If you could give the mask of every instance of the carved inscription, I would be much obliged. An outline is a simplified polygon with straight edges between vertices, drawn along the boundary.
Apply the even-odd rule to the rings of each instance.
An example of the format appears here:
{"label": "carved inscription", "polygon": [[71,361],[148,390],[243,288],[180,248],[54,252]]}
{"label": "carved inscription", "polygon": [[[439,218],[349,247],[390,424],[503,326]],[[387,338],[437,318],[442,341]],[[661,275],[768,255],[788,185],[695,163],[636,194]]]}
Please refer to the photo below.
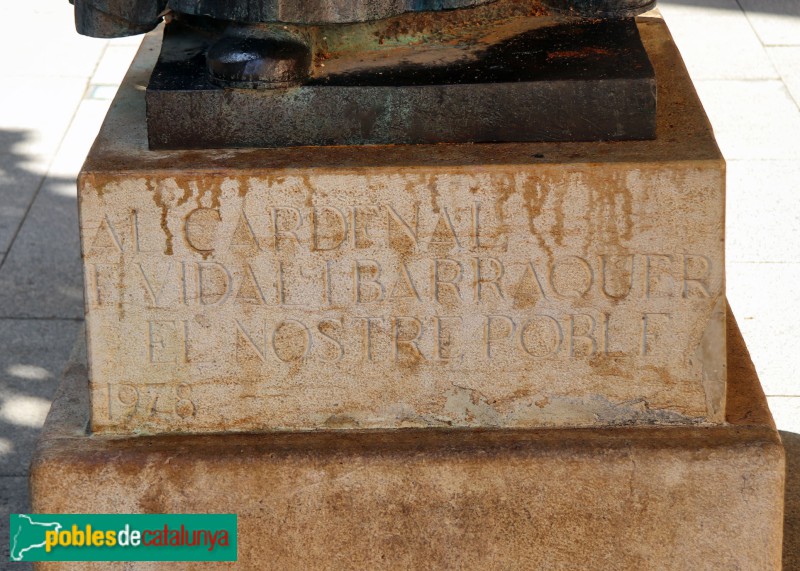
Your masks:
{"label": "carved inscription", "polygon": [[105,385],[107,400],[108,419],[118,423],[126,422],[136,418],[165,418],[169,420],[178,419],[188,419],[196,415],[197,408],[192,399],[192,390],[190,385],[186,384],[173,385],[166,383],[147,383],[143,384],[111,384]]}
{"label": "carved inscription", "polygon": [[131,373],[103,378],[106,418],[111,424],[199,422],[204,413],[203,383],[239,387],[232,398],[290,398],[298,392],[323,394],[328,408],[357,389],[351,379],[362,371],[377,384],[404,383],[406,392],[425,391],[424,402],[437,398],[437,375],[487,389],[494,374],[508,378],[497,394],[602,394],[598,379],[626,380],[632,386],[608,392],[637,399],[636,376],[653,371],[648,387],[656,387],[663,372],[677,370],[671,383],[699,382],[704,372],[695,355],[706,325],[722,294],[721,248],[712,232],[685,239],[653,219],[661,205],[655,192],[593,210],[596,190],[573,182],[547,189],[534,181],[419,178],[413,184],[391,177],[367,184],[359,176],[314,181],[290,179],[180,183],[174,180],[152,181],[116,202],[112,192],[93,194],[92,216],[82,217],[87,291],[95,345],[124,351]]}

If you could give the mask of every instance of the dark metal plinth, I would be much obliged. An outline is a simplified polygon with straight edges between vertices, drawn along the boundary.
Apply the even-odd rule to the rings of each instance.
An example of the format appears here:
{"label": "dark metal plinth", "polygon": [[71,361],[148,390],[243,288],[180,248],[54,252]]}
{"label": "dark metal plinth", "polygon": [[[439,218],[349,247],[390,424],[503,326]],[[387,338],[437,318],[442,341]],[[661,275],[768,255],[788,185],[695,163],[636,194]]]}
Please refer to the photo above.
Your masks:
{"label": "dark metal plinth", "polygon": [[367,64],[316,76],[303,86],[279,89],[225,89],[212,85],[206,77],[205,54],[208,43],[180,21],[166,25],[163,48],[146,93],[149,145],[154,149],[441,143],[555,141],[636,140],[655,138],[656,91],[654,73],[632,18],[618,21],[567,23],[528,30],[479,50],[463,48],[463,57],[448,58],[428,64],[399,61],[391,65]]}

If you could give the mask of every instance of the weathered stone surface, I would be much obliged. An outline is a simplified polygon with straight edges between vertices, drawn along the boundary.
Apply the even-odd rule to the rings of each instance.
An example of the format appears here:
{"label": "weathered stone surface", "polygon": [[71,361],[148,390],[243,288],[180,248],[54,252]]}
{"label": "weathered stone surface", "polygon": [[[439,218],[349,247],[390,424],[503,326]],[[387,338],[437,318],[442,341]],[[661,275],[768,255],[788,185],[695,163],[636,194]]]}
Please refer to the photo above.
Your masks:
{"label": "weathered stone surface", "polygon": [[155,49],[146,44],[107,120],[79,181],[92,388],[92,428],[99,432],[194,432],[284,429],[479,426],[521,427],[642,423],[720,422],[724,417],[724,294],[723,265],[724,165],[698,101],[662,21],[643,20],[640,33],[659,76],[659,136],[655,142],[523,144],[157,152],[146,149],[141,92],[135,88]]}
{"label": "weathered stone surface", "polygon": [[[783,450],[741,336],[730,318],[728,424],[702,427],[633,427],[512,430],[416,430],[120,437],[86,436],[89,409],[86,370],[80,362],[69,370],[49,417],[31,470],[32,508],[39,513],[110,512],[235,512],[239,513],[239,569],[523,569],[642,570],[727,569],[780,570],[784,472]],[[231,569],[231,564],[170,563],[170,569]],[[39,564],[40,571],[75,570],[75,563]],[[157,569],[154,563],[127,563],[124,568],[134,571]],[[107,569],[108,563],[85,563],[80,570]]]}
{"label": "weathered stone surface", "polygon": [[782,431],[780,435],[785,448],[787,469],[786,474],[784,516],[783,559],[783,570],[800,569],[800,434]]}

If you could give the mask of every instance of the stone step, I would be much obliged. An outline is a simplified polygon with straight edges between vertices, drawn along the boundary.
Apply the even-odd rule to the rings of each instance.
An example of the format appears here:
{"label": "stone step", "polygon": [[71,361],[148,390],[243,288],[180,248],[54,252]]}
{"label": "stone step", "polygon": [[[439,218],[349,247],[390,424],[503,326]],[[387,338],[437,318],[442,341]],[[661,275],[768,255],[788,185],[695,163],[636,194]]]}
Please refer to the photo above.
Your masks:
{"label": "stone step", "polygon": [[[338,431],[294,433],[112,437],[85,434],[90,409],[85,362],[76,362],[67,372],[47,422],[31,470],[32,509],[39,513],[238,513],[238,569],[555,569],[665,571],[698,568],[780,570],[783,515],[784,453],[740,332],[731,316],[728,333],[728,424],[702,427],[612,427],[517,430],[450,430]],[[199,569],[197,562],[174,562],[169,569]],[[135,571],[154,568],[150,562],[129,563],[126,568]],[[50,563],[48,571],[74,569],[74,563]],[[108,563],[82,563],[81,570],[107,569]],[[201,569],[227,569],[226,563],[205,563]]]}

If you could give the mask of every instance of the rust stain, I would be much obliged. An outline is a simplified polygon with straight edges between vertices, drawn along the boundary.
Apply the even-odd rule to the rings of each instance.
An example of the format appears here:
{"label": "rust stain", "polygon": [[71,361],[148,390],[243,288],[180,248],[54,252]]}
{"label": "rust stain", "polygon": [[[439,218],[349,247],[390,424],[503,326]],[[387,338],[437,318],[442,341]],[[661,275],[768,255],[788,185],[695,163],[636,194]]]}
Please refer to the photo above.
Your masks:
{"label": "rust stain", "polygon": [[313,209],[314,203],[315,188],[312,183],[309,176],[304,173],[301,177],[303,185],[306,190],[305,206]]}
{"label": "rust stain", "polygon": [[530,390],[526,388],[519,388],[513,393],[512,398],[513,400],[517,400],[531,396],[530,395]]}
{"label": "rust stain", "polygon": [[620,175],[614,175],[612,180],[596,185],[590,193],[590,208],[592,224],[590,224],[592,231],[590,235],[603,234],[599,237],[607,243],[620,245],[623,240],[630,240],[633,232],[633,199],[632,192]]}
{"label": "rust stain", "polygon": [[439,193],[438,188],[436,182],[436,175],[425,175],[425,183],[430,194],[431,204],[431,209],[435,214],[439,214]]}
{"label": "rust stain", "polygon": [[151,180],[148,181],[154,202],[160,210],[160,225],[165,237],[165,255],[169,256],[173,255],[173,242],[174,236],[168,224],[168,219],[169,207],[164,199],[163,192],[163,187],[155,182]]}
{"label": "rust stain", "polygon": [[[565,218],[564,209],[564,203],[565,193],[563,190],[555,193],[555,202],[553,210],[555,219],[555,223],[550,232],[558,246],[563,246],[564,240],[564,222]],[[552,188],[564,188],[559,185],[552,184]]]}
{"label": "rust stain", "polygon": [[610,352],[609,354],[597,353],[588,360],[588,364],[592,369],[592,373],[600,377],[619,377],[624,378],[628,376],[625,369],[626,367],[630,367],[630,357],[621,352]]}
{"label": "rust stain", "polygon": [[523,206],[527,213],[529,230],[547,256],[551,264],[554,257],[551,247],[547,243],[543,235],[537,228],[536,221],[544,212],[544,207],[548,197],[549,191],[546,186],[540,181],[525,178],[522,183],[522,188]]}
{"label": "rust stain", "polygon": [[244,200],[246,197],[248,192],[250,181],[253,177],[245,176],[239,176],[235,178],[235,182],[237,186],[237,190],[238,196]]}
{"label": "rust stain", "polygon": [[593,47],[590,46],[579,50],[559,50],[548,53],[547,60],[563,59],[567,58],[571,59],[578,58],[582,59],[591,56],[606,56],[612,54],[611,50],[603,48]]}
{"label": "rust stain", "polygon": [[323,424],[326,428],[341,429],[350,428],[348,429],[358,428],[360,423],[353,416],[342,414],[333,414],[325,420]]}
{"label": "rust stain", "polygon": [[[120,266],[118,286],[118,291],[122,292],[126,291],[125,285],[126,277],[127,266],[125,262],[123,256],[122,262]],[[125,306],[124,300],[122,295],[120,295],[120,298],[117,303],[118,314],[118,318],[121,323],[124,320],[126,315]]]}
{"label": "rust stain", "polygon": [[505,206],[507,202],[515,193],[515,189],[512,183],[510,175],[502,175],[497,177],[492,177],[491,182],[491,188],[495,189],[497,195],[494,201],[495,214],[497,219],[497,231],[499,236],[509,236],[513,230],[506,221],[505,210]]}
{"label": "rust stain", "polygon": [[[213,180],[207,182],[205,179],[202,178],[193,180],[190,184],[192,190],[196,195],[198,207],[202,207],[202,201],[208,193],[210,200],[210,208],[215,209],[219,209],[221,205],[221,195],[222,191],[221,186],[216,183],[214,178]],[[178,205],[183,204],[179,202]]]}
{"label": "rust stain", "polygon": [[180,206],[187,203],[192,196],[192,190],[189,184],[182,185],[178,184],[179,188],[183,189],[183,194],[177,201],[176,206]]}
{"label": "rust stain", "polygon": [[631,189],[627,185],[623,185],[621,194],[622,196],[622,209],[624,225],[621,238],[625,240],[629,240],[632,239],[633,233],[633,198]]}

